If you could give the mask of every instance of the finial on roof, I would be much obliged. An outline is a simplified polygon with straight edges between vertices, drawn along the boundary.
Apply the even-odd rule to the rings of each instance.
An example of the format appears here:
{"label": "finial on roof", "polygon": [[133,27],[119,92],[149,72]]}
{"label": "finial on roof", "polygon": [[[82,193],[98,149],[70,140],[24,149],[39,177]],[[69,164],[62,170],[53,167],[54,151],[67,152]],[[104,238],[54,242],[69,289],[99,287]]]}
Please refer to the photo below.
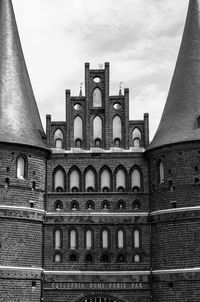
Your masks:
{"label": "finial on roof", "polygon": [[182,40],[178,57],[174,73],[169,92],[165,106],[159,126],[153,140],[147,149],[153,149],[165,145],[183,142],[200,140],[200,129],[198,125],[197,113],[199,112],[200,106],[200,0],[190,0],[189,7]]}
{"label": "finial on roof", "polygon": [[80,86],[80,90],[79,97],[82,97],[83,96],[82,92],[82,88],[83,84],[81,81]]}
{"label": "finial on roof", "polygon": [[123,82],[120,82],[119,89],[119,96],[123,95],[122,94],[122,86]]}
{"label": "finial on roof", "polygon": [[44,148],[46,148],[43,139],[45,135],[40,118],[37,106],[32,89],[22,50],[19,36],[11,0],[0,0],[0,78],[0,142],[23,144]]}

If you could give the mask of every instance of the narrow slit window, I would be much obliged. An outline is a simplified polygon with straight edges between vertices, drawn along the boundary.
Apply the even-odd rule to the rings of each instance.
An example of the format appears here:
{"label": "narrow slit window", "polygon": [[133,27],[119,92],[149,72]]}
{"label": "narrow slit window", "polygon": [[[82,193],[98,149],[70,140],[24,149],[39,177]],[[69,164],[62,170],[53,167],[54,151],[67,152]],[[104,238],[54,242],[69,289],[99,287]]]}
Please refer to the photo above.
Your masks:
{"label": "narrow slit window", "polygon": [[55,233],[55,249],[60,249],[61,247],[61,231],[60,230],[56,230]]}
{"label": "narrow slit window", "polygon": [[109,240],[108,235],[108,231],[106,230],[105,229],[102,233],[102,247],[104,248],[108,248],[108,243],[109,245],[108,240]]}
{"label": "narrow slit window", "polygon": [[86,249],[91,249],[92,247],[92,233],[89,229],[86,233]]}
{"label": "narrow slit window", "polygon": [[20,156],[17,161],[17,178],[22,179],[26,178],[25,177],[25,169],[26,163],[24,157]]}
{"label": "narrow slit window", "polygon": [[139,248],[140,246],[140,235],[139,230],[135,230],[134,233],[134,248]]}
{"label": "narrow slit window", "polygon": [[118,233],[118,248],[124,248],[124,231],[123,230],[119,230]]}
{"label": "narrow slit window", "polygon": [[72,230],[70,233],[70,249],[76,249],[77,245],[77,235],[75,230]]}

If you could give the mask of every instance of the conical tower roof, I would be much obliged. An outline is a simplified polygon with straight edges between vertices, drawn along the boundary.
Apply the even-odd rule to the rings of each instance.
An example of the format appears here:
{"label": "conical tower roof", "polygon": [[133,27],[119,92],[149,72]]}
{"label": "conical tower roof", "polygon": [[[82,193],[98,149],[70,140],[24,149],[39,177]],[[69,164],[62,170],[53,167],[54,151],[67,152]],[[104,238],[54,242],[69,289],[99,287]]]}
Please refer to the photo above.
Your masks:
{"label": "conical tower roof", "polygon": [[36,103],[32,89],[24,58],[12,5],[11,0],[0,0],[0,142],[23,144],[44,148],[46,148],[42,138],[44,136],[44,132]]}
{"label": "conical tower roof", "polygon": [[189,7],[181,45],[172,81],[170,89],[163,113],[158,129],[153,140],[147,149],[151,149],[170,144],[200,140],[200,130],[199,126],[200,108],[200,0],[190,0]]}

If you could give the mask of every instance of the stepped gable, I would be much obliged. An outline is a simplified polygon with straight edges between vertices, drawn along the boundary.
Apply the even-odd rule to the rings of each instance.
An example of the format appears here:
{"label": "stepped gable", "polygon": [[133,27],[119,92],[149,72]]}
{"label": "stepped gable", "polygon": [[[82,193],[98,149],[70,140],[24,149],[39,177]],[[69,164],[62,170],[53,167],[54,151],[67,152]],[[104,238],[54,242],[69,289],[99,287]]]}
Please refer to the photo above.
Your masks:
{"label": "stepped gable", "polygon": [[200,109],[200,0],[190,0],[188,13],[181,45],[169,93],[160,123],[154,138],[150,145],[148,146],[147,150],[153,149],[165,145],[183,142],[200,140],[200,129],[199,125]]}
{"label": "stepped gable", "polygon": [[44,132],[38,110],[32,89],[29,77],[24,58],[19,36],[13,9],[12,4],[10,0],[0,0],[0,142],[23,144],[34,146],[42,148],[46,148],[43,140]]}

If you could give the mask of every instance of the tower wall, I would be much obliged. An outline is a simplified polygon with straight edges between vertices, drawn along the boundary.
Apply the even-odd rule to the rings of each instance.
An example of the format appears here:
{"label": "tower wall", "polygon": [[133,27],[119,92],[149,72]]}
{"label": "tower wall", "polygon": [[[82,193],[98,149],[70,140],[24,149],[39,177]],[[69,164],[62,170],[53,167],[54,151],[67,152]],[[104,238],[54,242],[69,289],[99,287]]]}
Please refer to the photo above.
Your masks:
{"label": "tower wall", "polygon": [[[19,146],[6,144],[2,144],[0,152],[0,167],[1,171],[0,182],[0,222],[1,226],[0,241],[0,294],[2,301],[40,301],[41,295],[41,281],[43,262],[43,230],[44,208],[45,176],[45,165],[46,152],[35,148],[31,148],[24,146]],[[21,178],[17,177],[17,162],[20,155],[25,159],[25,177]]]}
{"label": "tower wall", "polygon": [[[153,281],[153,301],[180,301],[198,301],[197,292],[197,286],[200,275],[196,268],[200,266],[200,240],[198,235],[200,231],[199,219],[200,215],[199,200],[199,185],[200,168],[199,164],[200,152],[200,143],[185,143],[163,147],[152,151],[149,154],[150,161],[151,211],[150,215],[152,234],[152,259]],[[162,162],[164,167],[164,178],[162,181],[159,176],[159,163]]]}

